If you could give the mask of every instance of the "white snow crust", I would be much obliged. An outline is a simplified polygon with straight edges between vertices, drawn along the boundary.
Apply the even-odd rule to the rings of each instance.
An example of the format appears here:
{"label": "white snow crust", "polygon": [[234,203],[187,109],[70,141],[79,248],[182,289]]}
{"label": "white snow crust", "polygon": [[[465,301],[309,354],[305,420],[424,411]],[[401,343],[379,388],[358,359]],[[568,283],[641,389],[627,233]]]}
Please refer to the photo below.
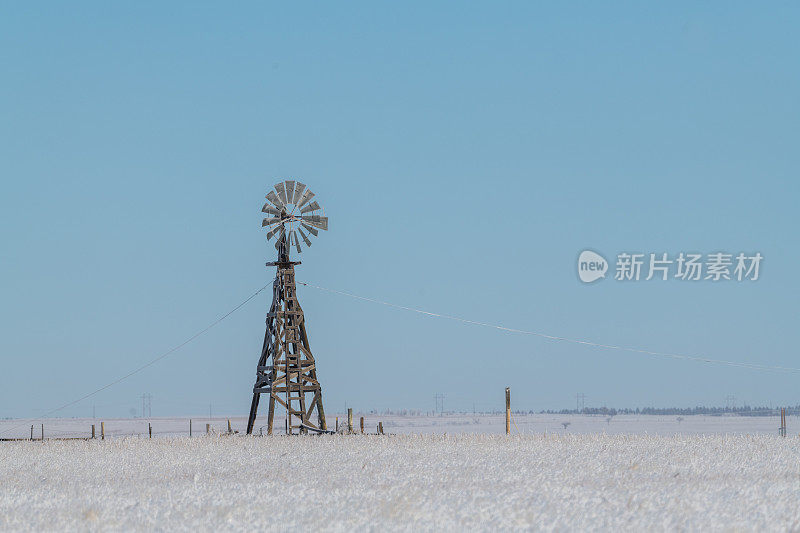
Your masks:
{"label": "white snow crust", "polygon": [[0,531],[147,531],[158,530],[306,531],[314,529],[329,531],[592,530],[654,531],[793,530],[800,528],[800,438],[771,435],[645,435],[573,434],[559,433],[518,435],[434,434],[268,437],[220,436],[139,438],[126,437],[89,441],[0,442]]}

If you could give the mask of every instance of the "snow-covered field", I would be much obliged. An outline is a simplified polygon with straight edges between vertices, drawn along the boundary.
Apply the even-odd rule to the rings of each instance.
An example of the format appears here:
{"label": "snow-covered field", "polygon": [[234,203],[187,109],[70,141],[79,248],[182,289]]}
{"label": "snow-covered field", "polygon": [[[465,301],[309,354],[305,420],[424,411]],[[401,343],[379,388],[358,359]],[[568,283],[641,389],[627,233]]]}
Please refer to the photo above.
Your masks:
{"label": "snow-covered field", "polygon": [[110,530],[267,530],[272,531],[341,530],[577,530],[797,530],[800,526],[800,439],[765,435],[661,436],[645,435],[567,434],[562,433],[526,435],[434,434],[274,437],[221,436],[140,438],[130,437],[90,441],[0,442],[0,530]]}

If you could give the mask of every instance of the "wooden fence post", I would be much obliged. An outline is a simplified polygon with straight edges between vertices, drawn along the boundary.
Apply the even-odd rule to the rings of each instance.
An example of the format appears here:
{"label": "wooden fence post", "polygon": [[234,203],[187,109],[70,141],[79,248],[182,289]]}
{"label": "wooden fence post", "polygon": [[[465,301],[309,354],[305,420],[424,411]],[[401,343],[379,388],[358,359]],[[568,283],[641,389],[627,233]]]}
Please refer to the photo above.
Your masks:
{"label": "wooden fence post", "polygon": [[192,436],[192,421],[193,420],[189,419],[189,433],[190,439]]}
{"label": "wooden fence post", "polygon": [[338,415],[335,419],[335,430],[338,434],[339,426]]}
{"label": "wooden fence post", "polygon": [[382,436],[384,433],[382,422],[379,422],[378,425],[379,432]]}
{"label": "wooden fence post", "polygon": [[94,439],[95,439],[95,426],[93,423],[91,426],[91,438]]}
{"label": "wooden fence post", "polygon": [[104,440],[104,422],[101,421],[100,425],[101,431],[101,440]]}
{"label": "wooden fence post", "polygon": [[360,417],[360,431],[363,435],[364,432],[364,416]]}
{"label": "wooden fence post", "polygon": [[148,423],[149,438],[152,439],[152,427],[150,423]]}
{"label": "wooden fence post", "polygon": [[44,441],[44,426],[45,425],[41,424],[41,440]]}
{"label": "wooden fence post", "polygon": [[206,434],[208,435],[210,432],[210,423],[207,423],[206,426]]}
{"label": "wooden fence post", "polygon": [[353,417],[352,408],[348,408],[348,413],[347,411],[348,419],[348,433],[353,433]]}
{"label": "wooden fence post", "polygon": [[511,403],[510,394],[510,388],[506,386],[505,392],[506,414],[506,434],[509,435],[510,433],[510,426],[511,412],[510,401]]}
{"label": "wooden fence post", "polygon": [[781,408],[781,425],[779,429],[779,433],[782,437],[786,437],[787,428],[786,427],[786,423],[785,408]]}
{"label": "wooden fence post", "polygon": [[228,433],[231,434],[233,433],[232,430],[230,419],[228,419],[227,422],[228,429]]}
{"label": "wooden fence post", "polygon": [[33,435],[34,426],[32,425],[31,424],[30,439],[32,441],[34,440]]}

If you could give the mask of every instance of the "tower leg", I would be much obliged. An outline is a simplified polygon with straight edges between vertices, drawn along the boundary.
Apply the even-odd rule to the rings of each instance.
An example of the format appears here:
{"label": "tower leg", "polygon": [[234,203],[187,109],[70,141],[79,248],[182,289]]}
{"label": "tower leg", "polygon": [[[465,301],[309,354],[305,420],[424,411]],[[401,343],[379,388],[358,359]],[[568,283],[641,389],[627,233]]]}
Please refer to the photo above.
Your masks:
{"label": "tower leg", "polygon": [[252,434],[259,402],[260,393],[254,393],[251,405],[251,408],[248,420],[247,429],[246,434]]}
{"label": "tower leg", "polygon": [[325,417],[322,400],[322,394],[321,389],[317,396],[316,404],[318,412],[318,418],[319,428],[323,430],[327,430],[326,420]]}
{"label": "tower leg", "polygon": [[274,414],[275,398],[270,395],[269,403],[268,416],[268,430],[267,434],[272,436],[273,432],[273,420]]}

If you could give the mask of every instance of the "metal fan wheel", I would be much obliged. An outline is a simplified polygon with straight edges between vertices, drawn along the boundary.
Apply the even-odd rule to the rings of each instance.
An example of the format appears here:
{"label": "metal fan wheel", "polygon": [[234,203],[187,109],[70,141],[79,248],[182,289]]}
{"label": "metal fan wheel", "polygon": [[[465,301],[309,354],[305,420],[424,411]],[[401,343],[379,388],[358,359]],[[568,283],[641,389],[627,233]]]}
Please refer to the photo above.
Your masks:
{"label": "metal fan wheel", "polygon": [[268,215],[262,222],[262,227],[267,228],[267,241],[276,236],[276,249],[283,238],[290,249],[293,245],[298,253],[302,253],[301,240],[307,248],[312,245],[311,237],[318,237],[319,230],[328,231],[328,217],[324,216],[324,211],[317,201],[312,199],[316,196],[305,184],[294,180],[286,180],[277,184],[266,195],[267,202],[262,208],[262,212]]}

